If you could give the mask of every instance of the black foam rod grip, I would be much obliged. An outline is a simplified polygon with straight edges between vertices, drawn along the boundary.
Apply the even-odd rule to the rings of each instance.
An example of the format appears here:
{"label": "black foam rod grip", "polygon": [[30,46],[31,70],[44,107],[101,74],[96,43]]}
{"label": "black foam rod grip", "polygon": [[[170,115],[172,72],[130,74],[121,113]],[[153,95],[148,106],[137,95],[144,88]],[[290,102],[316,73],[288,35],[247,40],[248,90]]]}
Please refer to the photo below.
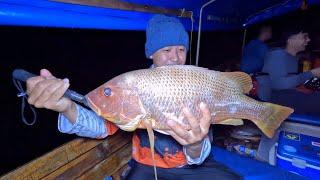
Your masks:
{"label": "black foam rod grip", "polygon": [[[26,71],[22,69],[15,69],[12,74],[13,78],[14,78],[21,81],[26,82],[28,78],[35,77],[36,75]],[[69,89],[65,92],[64,97],[65,97],[69,98],[73,100],[81,103],[87,106],[88,106],[86,98],[82,95],[72,90],[69,90]]]}
{"label": "black foam rod grip", "polygon": [[22,69],[15,69],[12,74],[12,75],[15,79],[25,82],[28,81],[26,80],[32,77],[35,77],[36,75],[26,71]]}

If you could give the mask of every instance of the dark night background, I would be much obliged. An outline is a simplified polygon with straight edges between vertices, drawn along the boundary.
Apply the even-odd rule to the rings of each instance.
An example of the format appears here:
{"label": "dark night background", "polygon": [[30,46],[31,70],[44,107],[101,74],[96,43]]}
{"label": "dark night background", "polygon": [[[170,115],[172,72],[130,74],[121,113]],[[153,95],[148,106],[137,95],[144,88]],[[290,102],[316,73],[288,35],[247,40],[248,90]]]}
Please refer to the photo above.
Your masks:
{"label": "dark night background", "polygon": [[[145,33],[141,31],[112,31],[92,30],[24,27],[0,27],[0,54],[1,130],[0,174],[5,173],[27,162],[52,150],[77,136],[59,133],[57,129],[57,113],[42,109],[37,110],[38,118],[34,126],[27,126],[21,120],[20,99],[16,97],[17,92],[12,82],[11,73],[16,68],[22,68],[37,74],[41,68],[47,68],[56,76],[61,78],[68,77],[71,82],[71,88],[84,95],[109,79],[121,73],[136,69],[146,68],[151,64],[151,60],[146,59],[144,53]],[[212,69],[223,70],[227,68],[235,71],[240,60],[243,34],[243,30],[236,30],[223,32],[215,31],[202,33],[200,65]],[[320,11],[319,7],[314,7],[306,11],[293,12],[288,15],[276,18],[268,22],[273,25],[274,37],[270,44],[277,41],[282,31],[298,24],[307,28],[312,40],[308,49],[315,54],[320,48]],[[193,33],[193,63],[195,54],[197,33]],[[248,39],[252,38],[257,25],[248,29]]]}

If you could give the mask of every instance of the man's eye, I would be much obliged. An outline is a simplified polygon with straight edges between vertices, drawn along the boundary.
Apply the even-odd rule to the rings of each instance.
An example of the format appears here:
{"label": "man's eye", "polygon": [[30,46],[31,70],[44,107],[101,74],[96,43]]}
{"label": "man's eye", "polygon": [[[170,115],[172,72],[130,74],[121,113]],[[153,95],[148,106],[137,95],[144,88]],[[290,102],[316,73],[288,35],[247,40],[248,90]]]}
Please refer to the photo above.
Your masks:
{"label": "man's eye", "polygon": [[183,48],[179,49],[181,52],[185,52],[185,50],[186,49]]}

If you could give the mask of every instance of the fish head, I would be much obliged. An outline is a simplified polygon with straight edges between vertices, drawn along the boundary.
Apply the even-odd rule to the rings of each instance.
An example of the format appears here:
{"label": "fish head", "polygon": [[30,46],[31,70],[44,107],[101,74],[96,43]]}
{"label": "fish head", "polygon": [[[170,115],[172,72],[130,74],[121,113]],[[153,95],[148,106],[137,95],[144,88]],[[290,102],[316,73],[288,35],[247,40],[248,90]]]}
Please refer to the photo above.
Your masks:
{"label": "fish head", "polygon": [[132,76],[129,83],[127,75],[121,75],[114,78],[107,82],[90,92],[86,96],[90,108],[96,112],[97,114],[105,119],[114,123],[117,125],[125,125],[129,126],[127,130],[134,130],[138,125],[138,117],[141,117],[144,111],[144,109],[141,103],[137,92],[132,85]]}

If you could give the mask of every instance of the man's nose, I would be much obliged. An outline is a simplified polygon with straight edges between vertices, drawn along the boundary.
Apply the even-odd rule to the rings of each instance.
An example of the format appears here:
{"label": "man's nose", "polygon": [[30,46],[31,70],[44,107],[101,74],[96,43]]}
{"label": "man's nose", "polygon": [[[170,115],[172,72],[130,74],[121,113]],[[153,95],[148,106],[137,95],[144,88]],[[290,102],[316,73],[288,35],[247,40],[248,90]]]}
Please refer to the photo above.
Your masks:
{"label": "man's nose", "polygon": [[178,53],[178,49],[177,51],[176,49],[172,51],[170,59],[172,61],[178,61],[179,57]]}

